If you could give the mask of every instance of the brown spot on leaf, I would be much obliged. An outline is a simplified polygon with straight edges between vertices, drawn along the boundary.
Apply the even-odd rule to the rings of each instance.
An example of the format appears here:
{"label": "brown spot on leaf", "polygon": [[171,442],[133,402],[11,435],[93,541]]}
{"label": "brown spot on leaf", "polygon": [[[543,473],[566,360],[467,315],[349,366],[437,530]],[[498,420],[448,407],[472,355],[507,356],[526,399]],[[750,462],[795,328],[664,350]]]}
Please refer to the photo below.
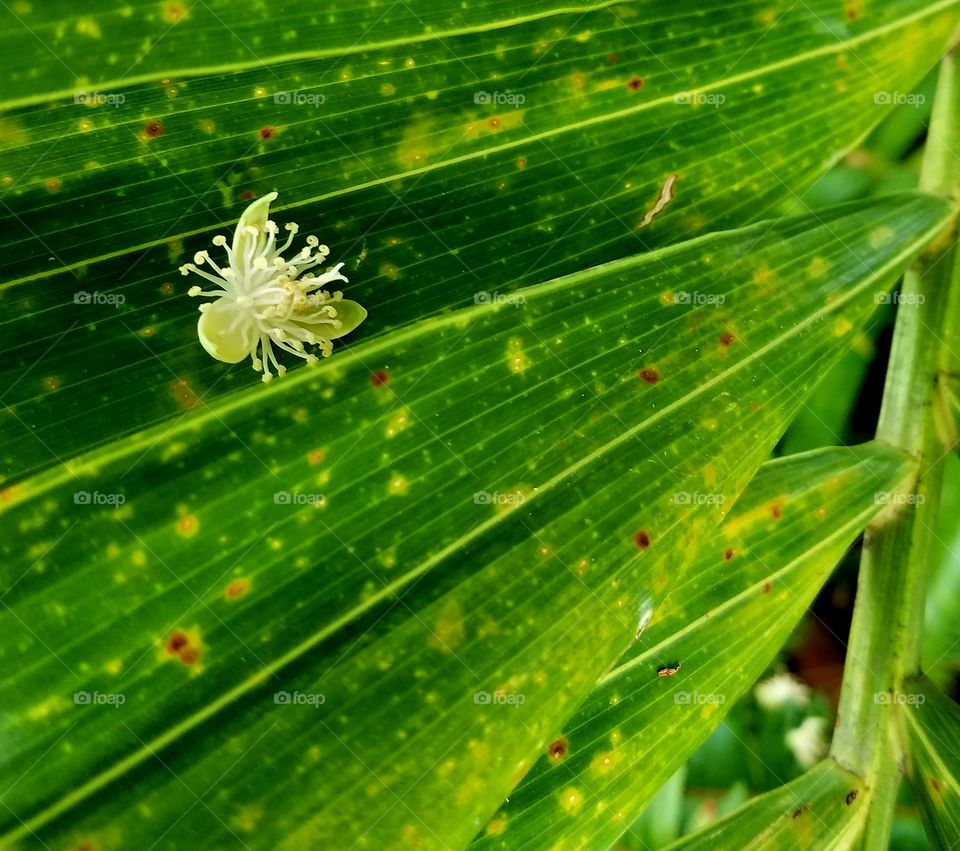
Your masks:
{"label": "brown spot on leaf", "polygon": [[852,804],[856,799],[858,794],[857,790],[852,790],[845,796],[845,802],[848,806]]}
{"label": "brown spot on leaf", "polygon": [[719,339],[720,343],[723,347],[728,348],[735,342],[735,336],[730,332],[724,332]]}
{"label": "brown spot on leaf", "polygon": [[194,628],[189,630],[177,628],[169,636],[164,645],[164,653],[166,658],[178,661],[186,667],[199,671],[199,663],[202,652],[202,646],[198,630]]}
{"label": "brown spot on leaf", "polygon": [[373,387],[381,387],[387,384],[390,379],[390,373],[386,370],[381,369],[373,372],[370,377],[370,382]]}
{"label": "brown spot on leaf", "polygon": [[325,451],[321,448],[317,448],[308,453],[308,462],[312,465],[320,464],[325,458]]}
{"label": "brown spot on leaf", "polygon": [[635,92],[641,90],[645,83],[644,79],[638,76],[634,76],[629,80],[627,84],[628,90]]}
{"label": "brown spot on leaf", "polygon": [[763,584],[762,590],[764,594],[768,594],[772,589],[772,582],[768,581]]}
{"label": "brown spot on leaf", "polygon": [[229,600],[234,600],[242,597],[247,594],[251,586],[251,581],[247,578],[239,578],[230,582],[227,586],[224,592],[225,597]]}
{"label": "brown spot on leaf", "polygon": [[647,531],[643,530],[639,530],[634,534],[633,539],[635,545],[642,550],[647,550],[651,544],[651,539]]}
{"label": "brown spot on leaf", "polygon": [[276,134],[276,129],[271,126],[265,126],[260,129],[258,134],[260,139],[264,141],[268,141],[274,138]]}
{"label": "brown spot on leaf", "polygon": [[777,502],[772,505],[770,510],[772,517],[776,520],[782,519],[783,514],[782,507],[781,503]]}
{"label": "brown spot on leaf", "polygon": [[930,784],[933,790],[938,793],[941,791],[941,787],[939,783],[936,778],[932,777],[930,779]]}
{"label": "brown spot on leaf", "polygon": [[567,756],[569,747],[567,741],[564,737],[560,737],[549,745],[548,749],[548,753],[551,759],[559,762]]}
{"label": "brown spot on leaf", "polygon": [[645,383],[649,385],[656,385],[660,380],[660,376],[658,370],[653,367],[645,367],[638,372],[639,378]]}
{"label": "brown spot on leaf", "polygon": [[727,548],[724,553],[724,558],[726,561],[730,561],[734,558],[736,553],[735,549],[731,548]]}
{"label": "brown spot on leaf", "polygon": [[160,136],[165,132],[165,128],[163,124],[157,121],[151,121],[146,124],[144,128],[144,136],[148,139],[156,138]]}

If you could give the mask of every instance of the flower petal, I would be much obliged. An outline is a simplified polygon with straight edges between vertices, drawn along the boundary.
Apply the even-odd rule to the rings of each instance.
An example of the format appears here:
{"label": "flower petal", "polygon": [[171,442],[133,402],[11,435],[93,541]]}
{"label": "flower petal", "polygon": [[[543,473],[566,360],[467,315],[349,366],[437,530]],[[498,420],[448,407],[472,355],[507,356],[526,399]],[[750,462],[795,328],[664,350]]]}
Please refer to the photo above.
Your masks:
{"label": "flower petal", "polygon": [[248,205],[241,216],[234,234],[232,249],[236,258],[242,257],[249,240],[254,238],[244,232],[244,227],[252,226],[258,229],[262,228],[268,217],[270,204],[279,196],[277,192],[271,192]]}
{"label": "flower petal", "polygon": [[230,303],[225,299],[219,299],[208,305],[201,313],[198,325],[198,336],[203,347],[214,358],[226,363],[237,363],[249,356],[253,341],[246,342],[244,334],[244,324],[232,331],[229,330],[237,315],[235,310],[230,308]]}
{"label": "flower petal", "polygon": [[332,302],[337,312],[336,319],[340,321],[341,325],[335,329],[331,328],[328,333],[326,327],[316,332],[330,341],[346,335],[355,329],[363,322],[367,315],[366,309],[356,302],[344,299],[340,299]]}

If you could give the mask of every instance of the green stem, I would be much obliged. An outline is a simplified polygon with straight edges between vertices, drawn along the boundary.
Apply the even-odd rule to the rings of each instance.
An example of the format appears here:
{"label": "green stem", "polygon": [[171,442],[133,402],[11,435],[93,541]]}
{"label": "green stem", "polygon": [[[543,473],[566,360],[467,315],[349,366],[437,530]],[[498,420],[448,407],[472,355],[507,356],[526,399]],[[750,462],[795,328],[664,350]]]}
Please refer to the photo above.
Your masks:
{"label": "green stem", "polygon": [[[960,327],[957,287],[953,287],[955,260],[951,233],[916,262],[904,279],[877,438],[908,452],[916,461],[916,477],[889,507],[867,529],[836,730],[831,753],[842,765],[863,777],[874,792],[863,847],[887,848],[898,784],[906,756],[897,724],[898,705],[887,696],[902,693],[906,677],[918,671],[926,585],[926,568],[936,529],[946,448],[942,418],[936,412],[939,403],[938,380],[941,369],[941,341],[948,328]],[[960,65],[953,53],[944,60],[924,163],[922,185],[925,190],[956,199],[960,182],[960,158],[951,150],[960,143]]]}

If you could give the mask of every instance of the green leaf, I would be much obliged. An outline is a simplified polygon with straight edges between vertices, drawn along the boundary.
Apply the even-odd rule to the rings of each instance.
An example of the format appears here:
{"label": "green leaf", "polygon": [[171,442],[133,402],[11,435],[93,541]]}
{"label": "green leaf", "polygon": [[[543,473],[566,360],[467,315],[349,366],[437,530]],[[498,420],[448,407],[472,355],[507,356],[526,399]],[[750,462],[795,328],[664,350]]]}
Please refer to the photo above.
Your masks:
{"label": "green leaf", "polygon": [[754,799],[739,811],[703,831],[669,846],[670,851],[713,851],[718,848],[735,848],[755,851],[840,851],[854,847],[868,811],[870,794],[862,780],[828,759],[787,785]]}
{"label": "green leaf", "polygon": [[[608,848],[664,782],[694,752],[771,662],[848,546],[880,508],[874,494],[893,491],[909,477],[912,468],[905,456],[875,443],[852,449],[831,449],[766,463],[721,527],[659,609],[656,620],[612,671],[606,674],[490,824],[476,848],[543,847]],[[658,677],[658,669],[682,661],[681,669],[671,678]]]}
{"label": "green leaf", "polygon": [[885,695],[885,699],[900,705],[903,709],[911,751],[910,780],[920,803],[929,841],[938,849],[953,849],[960,840],[960,752],[957,745],[960,740],[960,708],[924,677],[909,682],[903,694]]}
{"label": "green leaf", "polygon": [[[796,3],[729,3],[705,9],[700,0],[673,2],[668,15],[655,3],[589,4],[425,2],[352,6],[323,14],[304,2],[285,4],[284,24],[276,22],[276,4],[193,3],[179,24],[163,24],[163,4],[136,11],[98,0],[80,14],[60,2],[34,3],[30,14],[1,6],[4,67],[19,75],[17,101],[45,98],[41,104],[10,109],[0,121],[4,229],[0,233],[0,296],[4,304],[2,465],[7,481],[185,413],[247,383],[247,375],[212,361],[196,344],[176,267],[216,231],[237,219],[249,199],[279,191],[279,212],[317,229],[349,271],[348,297],[371,310],[356,339],[369,338],[435,313],[711,231],[743,225],[779,208],[890,111],[876,96],[911,90],[950,42],[958,0],[887,0],[853,19],[837,0]],[[649,226],[641,226],[672,175],[676,197]],[[93,106],[48,98],[79,86],[95,90]],[[483,94],[523,97],[524,103],[477,103]],[[67,64],[47,61],[51,49]]]}
{"label": "green leaf", "polygon": [[[3,733],[8,836],[35,834],[47,843],[159,840],[157,848],[223,844],[237,831],[251,848],[327,846],[364,834],[373,848],[405,841],[466,845],[637,631],[638,612],[660,604],[691,554],[713,539],[723,506],[682,504],[677,493],[740,494],[810,389],[875,309],[875,296],[948,221],[951,207],[941,200],[915,193],[721,234],[525,289],[522,304],[484,303],[351,348],[313,368],[230,397],[15,485],[4,492],[2,545],[4,695]],[[123,705],[73,702],[77,692],[124,696]],[[481,703],[478,694],[501,691],[525,701]],[[680,290],[703,297],[678,301]]]}

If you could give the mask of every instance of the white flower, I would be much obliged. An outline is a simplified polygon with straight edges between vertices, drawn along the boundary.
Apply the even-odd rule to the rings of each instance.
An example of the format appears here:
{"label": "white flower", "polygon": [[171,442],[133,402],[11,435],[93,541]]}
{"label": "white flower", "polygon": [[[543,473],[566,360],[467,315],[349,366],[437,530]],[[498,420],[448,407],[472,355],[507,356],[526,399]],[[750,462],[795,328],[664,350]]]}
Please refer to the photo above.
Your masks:
{"label": "white flower", "polygon": [[755,696],[759,704],[764,708],[770,710],[776,710],[787,704],[792,704],[801,708],[807,706],[810,696],[810,690],[808,686],[789,674],[779,673],[755,686]]}
{"label": "white flower", "polygon": [[[272,379],[271,363],[281,377],[287,369],[278,362],[273,346],[313,363],[318,359],[307,347],[314,347],[321,356],[330,356],[333,340],[353,331],[366,317],[366,310],[354,301],[344,300],[340,291],[331,294],[321,288],[335,281],[348,282],[341,273],[342,263],[318,275],[311,271],[325,262],[330,250],[314,236],[307,236],[306,246],[287,259],[283,258],[299,229],[295,223],[284,225],[289,234],[283,245],[277,246],[278,226],[267,218],[270,203],[278,197],[274,191],[249,205],[240,218],[230,247],[222,234],[214,237],[213,244],[226,250],[228,264],[222,269],[205,251],[196,252],[193,262],[179,267],[183,275],[194,273],[212,282],[218,289],[202,291],[198,285],[190,288],[188,295],[211,297],[215,301],[201,305],[198,333],[201,344],[212,357],[227,363],[237,363],[249,356],[265,381]],[[207,263],[212,273],[197,267]]]}
{"label": "white flower", "polygon": [[801,767],[810,768],[825,755],[827,750],[826,732],[827,720],[821,717],[807,717],[800,726],[788,732],[785,737],[786,743]]}

